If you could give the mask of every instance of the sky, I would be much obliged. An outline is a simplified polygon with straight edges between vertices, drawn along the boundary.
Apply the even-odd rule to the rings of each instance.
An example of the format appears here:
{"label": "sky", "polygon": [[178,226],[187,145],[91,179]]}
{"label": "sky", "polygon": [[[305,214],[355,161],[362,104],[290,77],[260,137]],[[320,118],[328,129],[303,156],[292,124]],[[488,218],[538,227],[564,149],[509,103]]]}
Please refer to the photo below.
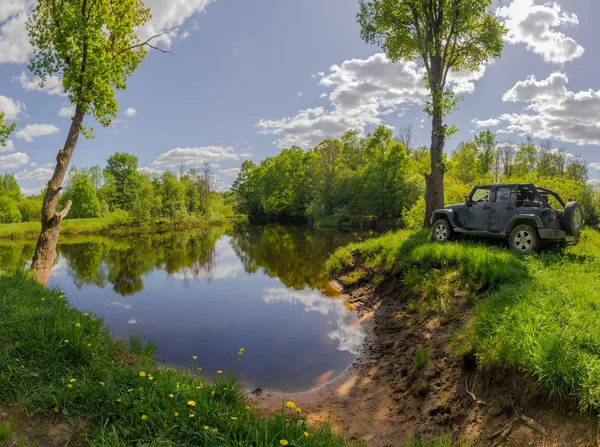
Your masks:
{"label": "sky", "polygon": [[[158,43],[173,54],[151,51],[128,82],[127,90],[118,92],[119,115],[110,127],[104,129],[87,116],[83,124],[97,128],[95,140],[80,139],[71,163],[79,168],[105,164],[107,157],[118,151],[137,155],[141,169],[151,172],[175,170],[182,161],[189,167],[211,162],[224,190],[233,182],[243,160],[259,161],[295,144],[309,150],[324,138],[336,138],[351,128],[366,134],[382,123],[397,130],[410,124],[417,136],[417,145],[429,145],[431,122],[423,110],[428,93],[424,90],[422,66],[410,61],[391,63],[377,47],[363,43],[356,19],[359,0],[145,0],[154,17],[140,33],[143,37],[170,30]],[[494,10],[508,28],[503,55],[472,73],[455,73],[450,82],[455,91],[464,94],[464,100],[446,122],[460,129],[446,144],[447,152],[489,127],[501,142],[518,143],[531,135],[538,143],[550,139],[553,145],[587,161],[592,179],[600,179],[600,78],[596,75],[600,49],[596,42],[600,3],[596,0],[503,0]],[[60,78],[48,79],[43,89],[26,67],[31,52],[24,23],[36,0],[0,0],[0,106],[10,122],[17,121],[18,128],[0,154],[0,173],[13,172],[26,194],[38,193],[51,176],[57,151],[62,148],[69,128],[72,108],[62,91]]]}

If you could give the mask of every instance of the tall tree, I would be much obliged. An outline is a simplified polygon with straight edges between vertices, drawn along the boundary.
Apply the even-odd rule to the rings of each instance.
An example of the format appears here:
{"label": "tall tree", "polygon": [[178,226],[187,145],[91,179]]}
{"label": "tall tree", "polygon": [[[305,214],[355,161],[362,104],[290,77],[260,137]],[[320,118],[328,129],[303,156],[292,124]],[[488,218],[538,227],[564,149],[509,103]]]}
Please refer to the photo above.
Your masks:
{"label": "tall tree", "polygon": [[83,118],[90,113],[103,126],[109,126],[112,119],[117,116],[118,106],[115,95],[115,89],[126,89],[127,77],[132,75],[143,59],[152,38],[142,42],[135,32],[150,19],[150,13],[141,0],[39,0],[26,24],[33,53],[29,66],[30,71],[41,78],[42,84],[51,75],[62,76],[62,85],[70,101],[76,108],[66,141],[56,158],[57,163],[52,177],[48,183],[42,209],[42,227],[31,266],[39,282],[43,284],[47,282],[56,254],[56,245],[58,240],[61,220],[68,214],[71,205],[69,201],[61,212],[57,212],[57,201],[67,169],[80,133],[91,138],[93,129],[86,130],[83,126]]}
{"label": "tall tree", "polygon": [[138,158],[130,154],[118,152],[108,157],[105,172],[111,176],[114,181],[114,196],[109,198],[109,204],[116,208],[130,211],[134,205],[140,184],[140,175],[138,171]]}
{"label": "tall tree", "polygon": [[499,57],[503,47],[502,37],[506,30],[489,11],[493,0],[360,0],[360,11],[357,18],[361,26],[361,36],[365,42],[381,46],[388,58],[393,61],[408,60],[418,61],[424,65],[426,72],[425,81],[430,93],[431,100],[425,109],[432,119],[432,128],[430,152],[431,158],[431,172],[426,175],[426,202],[425,225],[429,225],[429,219],[435,209],[444,206],[444,190],[443,186],[444,170],[443,150],[446,138],[457,130],[454,126],[448,127],[443,124],[443,118],[455,109],[457,100],[452,90],[448,88],[448,74],[463,70],[476,71],[491,58]]}

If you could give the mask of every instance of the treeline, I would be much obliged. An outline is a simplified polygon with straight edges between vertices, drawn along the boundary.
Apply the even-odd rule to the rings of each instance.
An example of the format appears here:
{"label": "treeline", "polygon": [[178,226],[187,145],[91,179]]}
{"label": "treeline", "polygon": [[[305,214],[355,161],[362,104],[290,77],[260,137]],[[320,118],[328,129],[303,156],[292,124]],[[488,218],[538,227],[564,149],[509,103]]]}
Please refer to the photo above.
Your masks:
{"label": "treeline", "polygon": [[[279,155],[267,158],[258,164],[248,161],[244,162],[232,189],[234,210],[255,220],[313,220],[324,224],[359,223],[369,219],[395,219],[397,223],[412,227],[422,226],[425,209],[425,176],[430,170],[429,150],[425,147],[413,147],[414,137],[410,127],[404,128],[398,137],[388,128],[381,126],[362,139],[356,131],[348,131],[339,139],[325,140],[309,151],[294,147],[282,150]],[[474,184],[505,182],[531,182],[554,189],[565,198],[573,197],[582,203],[588,216],[598,218],[600,206],[600,196],[588,182],[587,167],[582,160],[560,149],[553,149],[549,142],[537,147],[530,139],[519,144],[499,143],[493,133],[488,130],[475,136],[473,140],[460,143],[450,156],[445,156],[445,204],[462,202]]]}
{"label": "treeline", "polygon": [[[216,178],[209,163],[205,163],[199,169],[180,167],[179,172],[165,171],[159,175],[138,171],[138,158],[128,153],[116,153],[107,159],[106,167],[94,166],[83,169],[71,168],[59,201],[59,206],[63,208],[68,200],[73,201],[67,219],[106,217],[112,214],[126,221],[149,223],[165,220],[174,222],[196,219],[213,220],[226,217],[232,214],[231,206],[226,203],[225,195],[216,191]],[[44,190],[37,196],[24,198],[13,174],[6,174],[3,179],[0,191],[0,222],[9,223],[40,220]]]}

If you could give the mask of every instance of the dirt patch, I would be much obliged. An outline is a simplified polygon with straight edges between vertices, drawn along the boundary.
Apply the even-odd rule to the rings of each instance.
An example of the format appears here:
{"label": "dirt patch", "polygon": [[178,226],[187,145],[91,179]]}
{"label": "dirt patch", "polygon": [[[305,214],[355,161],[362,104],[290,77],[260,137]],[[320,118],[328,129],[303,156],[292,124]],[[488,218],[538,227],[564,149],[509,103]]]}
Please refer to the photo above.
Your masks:
{"label": "dirt patch", "polygon": [[290,399],[307,412],[309,421],[329,420],[353,439],[366,441],[370,446],[390,446],[398,444],[414,435],[449,434],[456,442],[464,438],[476,446],[600,446],[597,430],[596,415],[579,413],[572,404],[550,400],[547,394],[538,390],[532,381],[513,371],[480,371],[473,358],[458,356],[454,350],[453,336],[473,317],[473,304],[459,295],[454,298],[452,315],[441,316],[433,311],[425,311],[414,306],[414,300],[404,292],[401,283],[389,282],[381,286],[351,286],[343,291],[348,302],[356,307],[367,336],[364,347],[353,365],[340,377],[316,390],[284,396],[279,393],[264,393],[253,398],[258,406],[266,411],[281,409],[283,399]]}

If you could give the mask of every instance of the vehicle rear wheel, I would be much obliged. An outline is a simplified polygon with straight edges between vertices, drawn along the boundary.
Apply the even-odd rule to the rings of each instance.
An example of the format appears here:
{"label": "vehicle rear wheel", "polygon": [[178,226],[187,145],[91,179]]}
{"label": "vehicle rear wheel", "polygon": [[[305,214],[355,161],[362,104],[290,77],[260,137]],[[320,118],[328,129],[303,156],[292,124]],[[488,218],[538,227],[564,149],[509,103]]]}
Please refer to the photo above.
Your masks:
{"label": "vehicle rear wheel", "polygon": [[509,241],[511,249],[523,254],[531,253],[536,251],[540,248],[541,242],[537,229],[530,225],[523,224],[515,227],[511,232]]}
{"label": "vehicle rear wheel", "polygon": [[451,239],[453,234],[453,230],[451,225],[447,219],[441,218],[434,223],[432,230],[433,237],[435,241],[440,242],[445,242]]}
{"label": "vehicle rear wheel", "polygon": [[567,203],[564,210],[563,219],[563,225],[565,230],[569,236],[573,236],[577,238],[583,224],[583,211],[581,205],[577,202],[573,201]]}

